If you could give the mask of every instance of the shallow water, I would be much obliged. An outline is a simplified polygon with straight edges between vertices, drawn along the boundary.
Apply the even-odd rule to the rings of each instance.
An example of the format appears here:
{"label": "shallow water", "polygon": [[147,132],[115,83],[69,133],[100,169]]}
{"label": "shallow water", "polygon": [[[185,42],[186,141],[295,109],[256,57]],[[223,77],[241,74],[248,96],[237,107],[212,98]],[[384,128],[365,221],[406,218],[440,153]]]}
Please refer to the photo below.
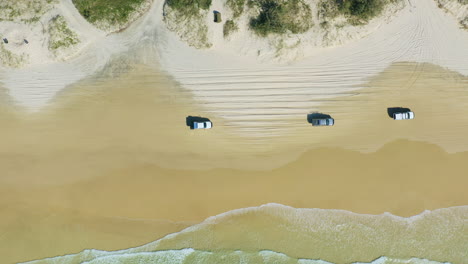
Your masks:
{"label": "shallow water", "polygon": [[37,264],[46,263],[99,263],[134,263],[140,261],[147,263],[326,263],[322,260],[334,263],[366,262],[381,263],[434,263],[441,262],[462,263],[467,259],[464,226],[467,220],[468,212],[467,207],[455,207],[427,212],[411,218],[402,218],[390,214],[374,215],[361,215],[339,210],[296,209],[276,204],[269,204],[256,208],[241,209],[210,218],[200,224],[141,247],[116,252],[88,251],[78,254],[33,263]]}
{"label": "shallow water", "polygon": [[[265,263],[286,264],[333,264],[322,260],[301,259],[293,258],[281,253],[265,250],[257,252],[247,252],[238,250],[234,251],[217,251],[217,252],[188,249],[181,250],[172,250],[119,255],[115,256],[104,257],[84,263],[85,264],[98,264],[112,263],[131,264],[136,262],[143,263],[171,263],[175,264],[194,263],[244,263],[261,264]],[[407,259],[401,259],[382,257],[368,263],[383,264],[395,264],[399,263],[416,264],[437,264],[441,262],[415,258]]]}

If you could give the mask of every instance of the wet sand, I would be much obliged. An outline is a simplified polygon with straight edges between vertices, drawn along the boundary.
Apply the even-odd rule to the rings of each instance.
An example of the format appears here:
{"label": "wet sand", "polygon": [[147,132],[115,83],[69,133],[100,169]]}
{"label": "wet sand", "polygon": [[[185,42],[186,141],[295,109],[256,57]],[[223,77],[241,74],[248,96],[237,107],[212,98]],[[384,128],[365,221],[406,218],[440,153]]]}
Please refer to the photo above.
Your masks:
{"label": "wet sand", "polygon": [[[368,152],[380,147],[386,143],[402,138],[417,141],[422,141],[437,144],[450,153],[468,151],[468,139],[465,132],[468,131],[468,116],[464,113],[468,107],[468,78],[457,73],[448,71],[438,66],[430,64],[398,63],[388,68],[382,73],[370,79],[365,88],[355,91],[352,95],[333,99],[326,103],[319,110],[330,114],[337,119],[336,128],[320,138],[320,145],[342,147]],[[409,107],[415,114],[415,119],[408,122],[397,122],[390,118],[387,111],[388,107]],[[303,134],[308,133],[305,129],[301,128]]]}
{"label": "wet sand", "polygon": [[[465,193],[468,152],[468,118],[463,112],[468,103],[468,78],[428,64],[398,64],[370,80],[368,87],[355,92],[354,96],[342,96],[325,102],[318,110],[331,114],[337,121],[335,127],[311,128],[305,117],[289,120],[290,135],[260,139],[236,136],[236,128],[193,103],[190,95],[161,73],[143,66],[113,76],[112,80],[100,77],[83,82],[62,92],[47,108],[33,114],[6,107],[1,108],[2,135],[0,139],[1,196],[0,203],[0,254],[7,263],[41,258],[81,251],[85,248],[116,249],[132,247],[152,241],[214,215],[234,209],[274,202],[297,207],[351,210],[358,213],[379,214],[387,211],[400,216],[411,216],[423,211],[467,204],[468,198]],[[215,124],[214,129],[206,131],[191,131],[186,127],[185,118],[188,114],[209,116]],[[387,106],[408,106],[416,113],[416,120],[397,122],[387,117]]]}

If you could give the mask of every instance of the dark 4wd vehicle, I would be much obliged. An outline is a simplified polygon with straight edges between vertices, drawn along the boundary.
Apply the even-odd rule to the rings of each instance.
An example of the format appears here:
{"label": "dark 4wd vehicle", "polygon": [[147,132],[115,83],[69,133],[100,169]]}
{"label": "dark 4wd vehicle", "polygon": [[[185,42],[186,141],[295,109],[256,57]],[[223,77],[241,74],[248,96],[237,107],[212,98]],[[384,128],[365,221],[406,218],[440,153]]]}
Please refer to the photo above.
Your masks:
{"label": "dark 4wd vehicle", "polygon": [[315,126],[333,126],[334,124],[334,119],[332,118],[325,118],[321,119],[312,119],[312,125]]}

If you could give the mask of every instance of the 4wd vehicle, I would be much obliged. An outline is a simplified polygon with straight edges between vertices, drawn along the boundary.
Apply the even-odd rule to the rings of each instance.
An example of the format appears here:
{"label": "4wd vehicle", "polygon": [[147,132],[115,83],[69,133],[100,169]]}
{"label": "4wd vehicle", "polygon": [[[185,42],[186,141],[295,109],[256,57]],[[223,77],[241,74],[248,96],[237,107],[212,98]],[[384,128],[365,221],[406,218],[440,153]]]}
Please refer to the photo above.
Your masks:
{"label": "4wd vehicle", "polygon": [[333,126],[334,124],[335,123],[333,118],[328,114],[326,114],[318,112],[314,112],[307,115],[307,121],[314,126]]}
{"label": "4wd vehicle", "polygon": [[333,126],[334,124],[334,119],[332,118],[321,118],[319,119],[312,119],[312,122],[311,122],[313,126]]}
{"label": "4wd vehicle", "polygon": [[411,111],[407,111],[405,112],[401,112],[393,113],[393,119],[396,120],[415,119],[414,118],[414,113]]}
{"label": "4wd vehicle", "polygon": [[211,121],[207,121],[201,122],[194,121],[192,124],[191,129],[208,129],[212,128],[212,123]]}
{"label": "4wd vehicle", "polygon": [[213,127],[213,123],[208,118],[199,116],[187,116],[186,119],[186,125],[189,126],[190,129],[210,129]]}

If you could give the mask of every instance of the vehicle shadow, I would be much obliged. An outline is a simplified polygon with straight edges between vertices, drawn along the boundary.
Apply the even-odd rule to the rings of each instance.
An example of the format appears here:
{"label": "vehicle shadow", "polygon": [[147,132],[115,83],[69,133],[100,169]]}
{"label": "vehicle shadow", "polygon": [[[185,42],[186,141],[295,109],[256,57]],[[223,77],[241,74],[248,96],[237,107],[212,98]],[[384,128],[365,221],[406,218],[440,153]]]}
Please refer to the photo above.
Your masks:
{"label": "vehicle shadow", "polygon": [[408,108],[398,107],[389,107],[388,109],[387,107],[387,112],[389,117],[392,118],[393,118],[393,114],[396,113],[407,112],[412,111]]}
{"label": "vehicle shadow", "polygon": [[198,116],[187,116],[186,119],[186,125],[190,127],[192,130],[193,128],[193,123],[196,122],[203,122],[210,121],[210,119]]}
{"label": "vehicle shadow", "polygon": [[308,123],[312,124],[312,120],[315,119],[322,119],[331,118],[331,116],[330,115],[317,112],[313,112],[315,113],[311,113],[307,115],[307,119]]}

